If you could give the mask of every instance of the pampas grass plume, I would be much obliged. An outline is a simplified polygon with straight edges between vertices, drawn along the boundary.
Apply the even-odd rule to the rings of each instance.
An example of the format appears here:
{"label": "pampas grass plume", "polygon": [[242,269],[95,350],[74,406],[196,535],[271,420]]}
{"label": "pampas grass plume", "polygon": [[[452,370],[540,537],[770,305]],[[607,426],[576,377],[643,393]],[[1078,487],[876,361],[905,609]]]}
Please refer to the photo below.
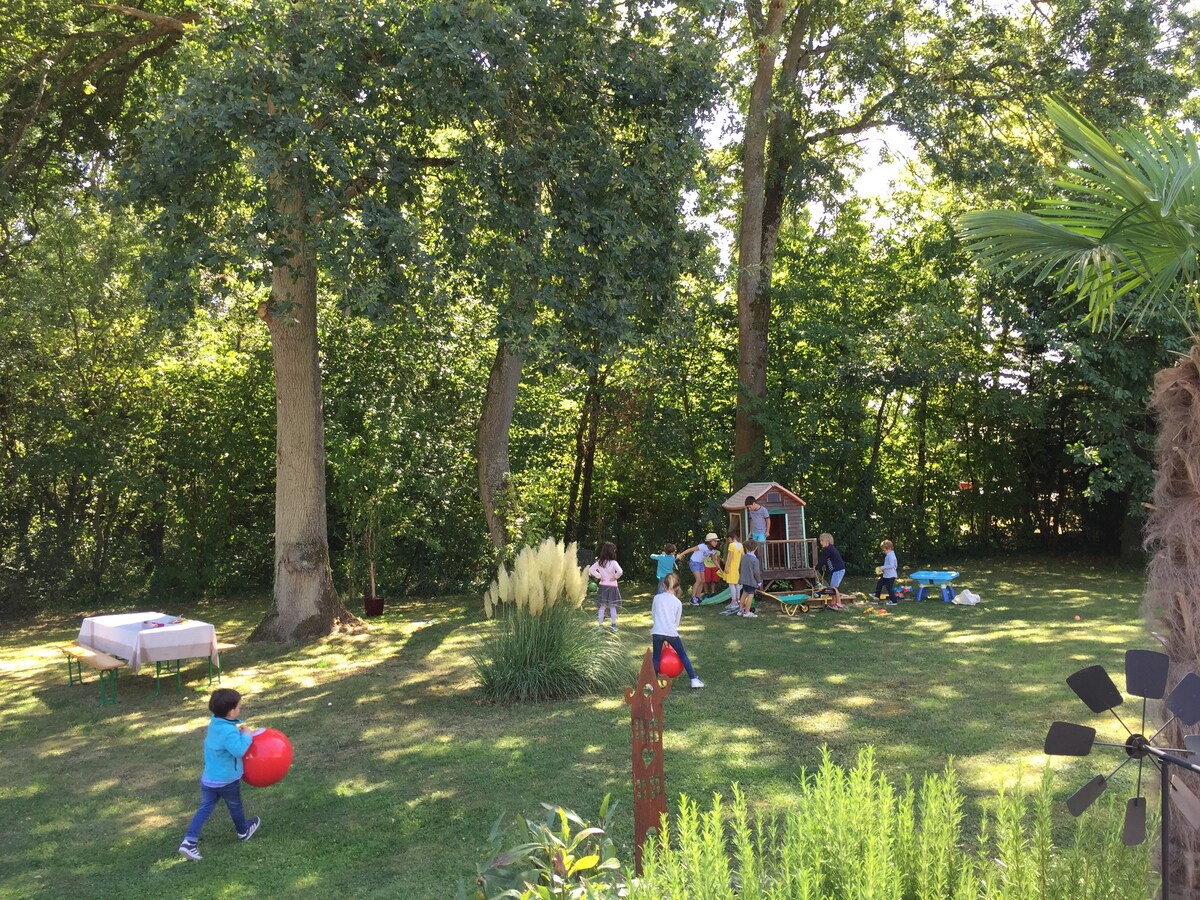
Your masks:
{"label": "pampas grass plume", "polygon": [[548,538],[539,547],[538,557],[540,573],[546,592],[546,600],[548,605],[553,605],[560,602],[563,598],[564,576],[563,555],[564,549],[558,541]]}
{"label": "pampas grass plume", "polygon": [[577,558],[577,542],[572,542],[566,546],[563,556],[564,592],[566,601],[576,608],[581,606],[587,593],[588,579],[586,570],[578,565]]}
{"label": "pampas grass plume", "polygon": [[577,565],[577,543],[564,544],[552,538],[546,538],[536,546],[524,546],[515,557],[511,572],[503,564],[499,567],[496,577],[484,595],[484,611],[488,618],[493,617],[504,603],[514,603],[517,609],[526,610],[535,616],[562,602],[578,609],[586,596],[588,582],[586,570]]}

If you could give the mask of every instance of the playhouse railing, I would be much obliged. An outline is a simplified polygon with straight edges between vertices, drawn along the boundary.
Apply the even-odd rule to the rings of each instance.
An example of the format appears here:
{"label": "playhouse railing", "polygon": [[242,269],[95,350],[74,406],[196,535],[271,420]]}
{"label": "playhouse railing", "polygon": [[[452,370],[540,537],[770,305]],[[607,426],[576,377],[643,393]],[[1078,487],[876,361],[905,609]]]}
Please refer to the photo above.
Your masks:
{"label": "playhouse railing", "polygon": [[768,571],[814,569],[818,558],[817,539],[800,539],[778,540],[768,539],[765,548],[766,552],[765,567]]}

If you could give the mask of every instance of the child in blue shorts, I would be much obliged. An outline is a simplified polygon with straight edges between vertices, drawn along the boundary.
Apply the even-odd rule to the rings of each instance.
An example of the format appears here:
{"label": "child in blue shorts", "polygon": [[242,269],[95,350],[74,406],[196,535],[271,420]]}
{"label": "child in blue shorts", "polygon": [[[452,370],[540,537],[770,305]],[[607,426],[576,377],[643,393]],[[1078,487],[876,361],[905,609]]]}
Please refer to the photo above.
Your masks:
{"label": "child in blue shorts", "polygon": [[715,552],[719,539],[715,532],[708,532],[704,541],[677,554],[677,559],[687,554],[689,558],[689,568],[694,578],[691,597],[691,605],[700,605],[705,585],[704,578],[705,560]]}
{"label": "child in blue shorts", "polygon": [[240,792],[240,782],[243,772],[242,759],[252,743],[252,735],[240,718],[240,695],[236,690],[221,688],[213,692],[209,702],[209,708],[212,714],[204,741],[204,766],[201,778],[201,803],[191,822],[186,835],[179,848],[181,854],[193,860],[203,859],[197,847],[200,831],[220,800],[224,800],[231,817],[239,840],[246,841],[252,837],[260,825],[259,817],[245,818]]}

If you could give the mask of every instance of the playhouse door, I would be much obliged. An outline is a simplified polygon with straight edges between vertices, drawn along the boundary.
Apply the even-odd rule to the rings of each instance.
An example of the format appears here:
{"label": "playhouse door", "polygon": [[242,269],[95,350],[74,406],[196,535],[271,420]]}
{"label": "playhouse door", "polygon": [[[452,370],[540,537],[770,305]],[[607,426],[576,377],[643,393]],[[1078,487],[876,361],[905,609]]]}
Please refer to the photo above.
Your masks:
{"label": "playhouse door", "polygon": [[[770,531],[768,541],[769,550],[767,563],[767,567],[773,569],[793,568],[790,550],[790,544],[786,543],[789,537],[788,530],[788,518],[786,512],[770,512]],[[777,541],[783,543],[773,543]]]}

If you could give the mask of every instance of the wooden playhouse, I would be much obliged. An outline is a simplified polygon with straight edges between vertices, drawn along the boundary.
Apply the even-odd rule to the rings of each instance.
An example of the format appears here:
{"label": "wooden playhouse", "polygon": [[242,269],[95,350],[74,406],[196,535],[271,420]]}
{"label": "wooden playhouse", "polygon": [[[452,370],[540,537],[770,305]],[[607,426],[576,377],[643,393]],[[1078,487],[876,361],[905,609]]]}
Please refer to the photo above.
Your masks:
{"label": "wooden playhouse", "polygon": [[806,532],[804,500],[776,482],[758,482],[747,484],[737,490],[721,504],[728,515],[730,525],[738,524],[744,541],[750,538],[749,522],[747,512],[750,498],[754,498],[769,511],[770,529],[766,545],[758,552],[764,568],[763,586],[801,590],[811,588],[817,581],[816,563],[819,553],[817,538],[809,539]]}

